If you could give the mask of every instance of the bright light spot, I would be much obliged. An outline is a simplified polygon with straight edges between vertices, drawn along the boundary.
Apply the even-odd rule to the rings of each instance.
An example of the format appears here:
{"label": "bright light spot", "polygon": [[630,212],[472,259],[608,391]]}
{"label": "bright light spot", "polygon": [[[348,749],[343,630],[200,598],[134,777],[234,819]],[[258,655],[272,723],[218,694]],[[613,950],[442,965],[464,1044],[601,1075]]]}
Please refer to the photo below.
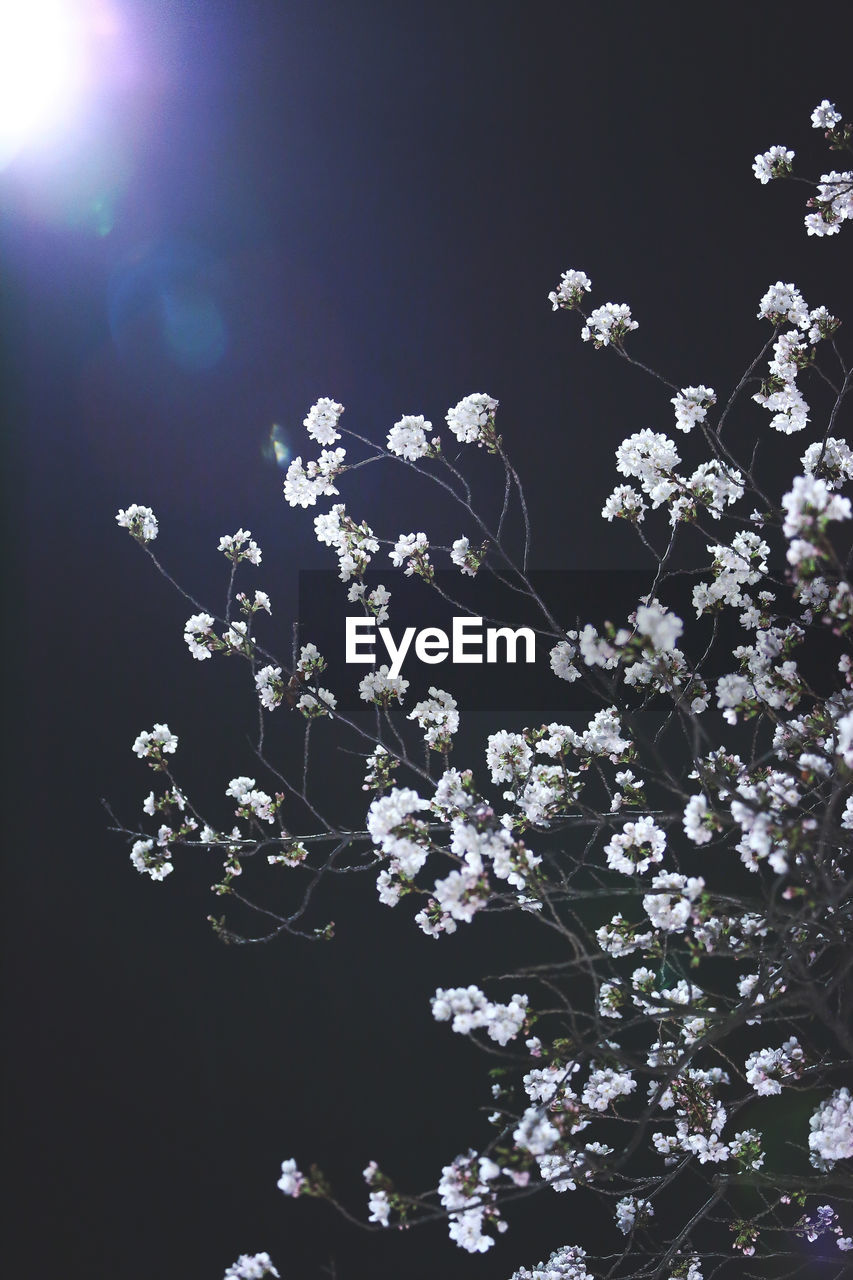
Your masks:
{"label": "bright light spot", "polygon": [[4,168],[24,146],[51,133],[68,119],[81,96],[87,80],[87,17],[91,10],[85,0],[0,0],[0,169]]}

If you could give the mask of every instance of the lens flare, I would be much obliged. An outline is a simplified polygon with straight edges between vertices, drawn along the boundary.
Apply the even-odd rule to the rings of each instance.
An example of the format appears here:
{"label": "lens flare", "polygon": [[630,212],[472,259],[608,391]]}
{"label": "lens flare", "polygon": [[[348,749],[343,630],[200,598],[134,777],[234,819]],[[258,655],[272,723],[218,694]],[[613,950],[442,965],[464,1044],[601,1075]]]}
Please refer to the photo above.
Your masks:
{"label": "lens flare", "polygon": [[274,463],[283,468],[287,466],[291,457],[291,450],[287,438],[287,433],[280,425],[274,424],[270,430],[268,438],[262,449],[262,455],[266,460]]}
{"label": "lens flare", "polygon": [[89,6],[82,0],[0,0],[0,169],[4,168],[25,145],[52,132],[68,118],[82,94],[87,80],[87,19]]}
{"label": "lens flare", "polygon": [[164,340],[173,359],[184,368],[200,370],[210,369],[220,360],[227,346],[227,333],[224,319],[214,300],[203,291],[183,287],[174,287],[161,296],[161,321]]}

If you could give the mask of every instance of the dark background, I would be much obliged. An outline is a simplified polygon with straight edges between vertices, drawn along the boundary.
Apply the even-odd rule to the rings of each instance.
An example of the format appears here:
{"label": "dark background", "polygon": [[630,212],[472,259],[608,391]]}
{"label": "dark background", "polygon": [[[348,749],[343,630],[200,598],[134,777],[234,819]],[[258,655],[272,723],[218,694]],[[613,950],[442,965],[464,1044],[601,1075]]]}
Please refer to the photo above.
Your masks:
{"label": "dark background", "polygon": [[[153,779],[129,750],[138,730],[165,719],[182,740],[177,763],[214,798],[232,773],[252,772],[243,739],[247,704],[229,667],[190,662],[180,635],[187,612],[113,520],[120,505],[150,503],[162,522],[156,551],[196,596],[218,607],[226,567],[215,549],[220,534],[250,527],[265,559],[244,581],[273,595],[269,640],[285,652],[297,569],[328,566],[306,513],[286,507],[268,436],[278,422],[293,453],[306,452],[301,418],[321,394],[347,404],[345,424],[379,440],[403,413],[423,413],[435,423],[467,392],[485,391],[501,400],[500,427],[534,505],[538,568],[639,567],[643,558],[624,530],[596,519],[616,478],[611,454],[624,436],[645,426],[672,432],[669,392],[579,341],[576,318],[552,313],[546,297],[568,265],[591,274],[595,302],[628,300],[640,325],[630,350],[679,382],[728,388],[764,340],[756,303],[773,280],[795,280],[810,303],[844,314],[851,256],[845,242],[805,238],[802,187],[757,185],[749,169],[755,152],[785,141],[809,176],[832,166],[808,115],[824,95],[852,113],[846,5],[751,4],[740,9],[664,3],[301,3],[114,0],[120,32],[84,118],[53,146],[22,154],[0,177],[2,205],[6,620],[5,985],[8,1232],[2,1250],[9,1275],[216,1278],[243,1251],[269,1250],[284,1277],[315,1276],[333,1257],[339,1279],[478,1275],[499,1280],[574,1238],[570,1220],[590,1207],[575,1198],[543,1197],[486,1256],[469,1258],[448,1242],[443,1225],[409,1236],[360,1236],[320,1204],[285,1201],[275,1186],[282,1158],[323,1164],[359,1212],[367,1197],[358,1173],[374,1157],[407,1188],[435,1186],[441,1165],[485,1138],[486,1062],[428,1013],[434,987],[477,981],[497,954],[488,920],[438,944],[419,935],[406,914],[377,907],[373,885],[348,882],[334,946],[221,947],[207,928],[209,871],[181,868],[163,885],[136,876],[98,803],[103,794],[132,822]],[[429,526],[429,505],[395,510],[396,477],[375,467],[353,475],[342,500],[388,535]]]}

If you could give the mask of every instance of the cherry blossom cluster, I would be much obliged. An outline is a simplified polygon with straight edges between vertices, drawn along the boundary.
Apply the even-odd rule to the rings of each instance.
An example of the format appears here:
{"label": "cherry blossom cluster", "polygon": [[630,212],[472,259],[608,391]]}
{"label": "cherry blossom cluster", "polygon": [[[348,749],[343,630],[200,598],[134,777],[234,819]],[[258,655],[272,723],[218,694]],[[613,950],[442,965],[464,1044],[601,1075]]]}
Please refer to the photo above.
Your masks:
{"label": "cherry blossom cluster", "polygon": [[443,1168],[438,1190],[441,1203],[448,1212],[449,1236],[458,1246],[471,1253],[484,1253],[495,1244],[494,1237],[485,1233],[484,1226],[491,1223],[500,1231],[505,1231],[507,1227],[494,1203],[495,1196],[490,1184],[500,1173],[500,1166],[487,1157],[479,1157],[472,1149],[466,1156],[460,1155],[450,1164]]}
{"label": "cherry blossom cluster", "polygon": [[348,601],[352,603],[358,601],[362,602],[367,614],[374,616],[379,626],[388,620],[389,614],[388,605],[392,595],[385,586],[380,584],[368,593],[364,583],[353,583],[348,592],[347,597]]}
{"label": "cherry blossom cluster", "polygon": [[120,509],[115,518],[120,528],[126,528],[139,543],[146,543],[155,540],[158,535],[158,522],[153,510],[149,507],[133,503],[126,509]]}
{"label": "cherry blossom cluster", "polygon": [[165,844],[156,846],[154,839],[136,840],[131,848],[130,857],[131,862],[138,872],[149,875],[153,880],[161,881],[172,872],[174,868]]}
{"label": "cherry blossom cluster", "polygon": [[421,415],[415,416],[409,415],[402,418],[394,425],[388,435],[387,446],[390,453],[411,461],[415,461],[423,457],[431,457],[436,455],[440,448],[440,439],[436,436],[429,440],[426,435],[433,425]]}
{"label": "cherry blossom cluster", "polygon": [[477,986],[472,985],[466,988],[438,989],[431,1001],[433,1017],[437,1021],[452,1021],[452,1030],[460,1034],[467,1034],[478,1029],[484,1029],[490,1039],[503,1046],[518,1035],[524,1025],[527,1016],[528,996],[521,994],[513,995],[508,1004],[492,1003]]}
{"label": "cherry blossom cluster", "polygon": [[563,274],[556,290],[547,295],[553,309],[579,310],[586,322],[581,333],[583,341],[592,341],[594,346],[598,349],[612,345],[621,347],[622,340],[629,332],[638,328],[638,324],[632,317],[628,304],[608,302],[592,311],[587,318],[581,308],[584,293],[591,291],[591,281],[585,272],[570,268]]}
{"label": "cherry blossom cluster", "polygon": [[585,1264],[586,1252],[578,1246],[563,1246],[552,1253],[546,1262],[540,1262],[531,1269],[522,1266],[513,1273],[511,1280],[594,1280]]}
{"label": "cherry blossom cluster", "polygon": [[[807,214],[804,223],[808,235],[820,237],[830,236],[838,233],[842,223],[853,218],[853,171],[832,171],[820,175],[820,180],[815,183],[816,193],[807,203],[814,212]],[[811,114],[812,127],[822,131],[831,149],[850,151],[853,126],[843,122],[841,114],[829,99],[823,99]],[[774,145],[767,151],[756,156],[752,167],[756,178],[765,186],[770,180],[791,177],[795,152],[781,145]]]}
{"label": "cherry blossom cluster", "polygon": [[388,665],[384,664],[375,668],[360,680],[358,688],[361,700],[387,708],[392,700],[401,703],[409,685],[407,680],[398,676],[391,678]]}
{"label": "cherry blossom cluster", "polygon": [[583,327],[581,335],[584,341],[592,341],[596,348],[606,347],[612,343],[620,345],[627,333],[638,328],[638,323],[632,317],[630,307],[623,303],[616,304],[609,302],[593,310],[588,318],[587,324]]}
{"label": "cherry blossom cluster", "polygon": [[338,495],[339,491],[334,484],[334,480],[344,468],[345,450],[339,447],[333,450],[323,449],[317,459],[313,459],[304,464],[300,455],[291,461],[284,482],[284,494],[289,505],[306,507],[315,505],[320,496]]}
{"label": "cherry blossom cluster", "polygon": [[237,1262],[228,1267],[225,1273],[224,1280],[262,1280],[266,1276],[279,1277],[280,1273],[273,1264],[268,1253],[264,1252],[253,1255],[241,1255]]}
{"label": "cherry blossom cluster", "polygon": [[687,434],[696,426],[706,421],[708,409],[716,403],[716,394],[713,389],[702,385],[695,387],[684,387],[671,401],[675,408],[676,420],[676,428]]}
{"label": "cherry blossom cluster", "polygon": [[[184,639],[192,657],[199,661],[207,660],[215,653],[230,655],[236,654],[251,658],[254,651],[248,623],[243,621],[234,621],[223,631],[221,637],[216,635],[214,630],[215,620],[210,614],[200,613],[190,617],[184,625]],[[255,606],[246,608],[244,612],[251,613],[261,608],[269,613],[269,600],[264,593],[256,593]]]}
{"label": "cherry blossom cluster", "polygon": [[804,1061],[803,1051],[796,1037],[792,1037],[777,1049],[766,1049],[750,1054],[745,1063],[745,1076],[757,1095],[776,1095],[781,1093],[783,1081],[790,1077],[798,1077],[802,1072]]}
{"label": "cherry blossom cluster", "polygon": [[429,541],[425,532],[406,534],[400,534],[393,549],[389,554],[391,561],[395,568],[403,568],[406,576],[416,575],[429,582],[433,578],[434,572],[429,553]]}
{"label": "cherry blossom cluster", "polygon": [[456,701],[449,693],[430,685],[428,698],[416,704],[407,718],[416,720],[424,733],[424,740],[431,749],[446,753],[450,748],[453,735],[457,733],[459,726],[459,715]]}
{"label": "cherry blossom cluster", "polygon": [[835,1091],[828,1099],[821,1103],[810,1119],[810,1132],[808,1141],[812,1163],[818,1168],[831,1168],[838,1160],[853,1158],[853,1098],[848,1088],[844,1087]]}
{"label": "cherry blossom cluster", "polygon": [[357,525],[346,513],[344,504],[335,504],[329,512],[318,515],[314,522],[316,537],[320,543],[333,547],[339,558],[339,576],[343,582],[362,577],[372,559],[372,554],[379,549],[379,544],[370,528],[363,522]]}
{"label": "cherry blossom cluster", "polygon": [[312,406],[303,422],[310,438],[320,445],[328,447],[341,438],[337,429],[340,418],[344,411],[344,406],[324,396]]}
{"label": "cherry blossom cluster", "polygon": [[464,575],[475,577],[486,551],[485,543],[477,552],[471,548],[470,541],[467,536],[463,536],[453,542],[451,550],[451,562],[459,568]]}
{"label": "cherry blossom cluster", "polygon": [[794,284],[784,284],[780,281],[770,287],[761,300],[758,316],[769,320],[778,327],[788,322],[796,327],[780,333],[773,347],[773,355],[768,364],[769,375],[758,392],[753,395],[753,400],[773,414],[770,426],[784,434],[792,434],[803,430],[809,422],[810,409],[796,380],[800,371],[809,368],[814,362],[818,342],[833,336],[840,322],[822,306],[810,311]]}
{"label": "cherry blossom cluster", "polygon": [[627,1235],[646,1223],[655,1213],[650,1201],[632,1196],[626,1196],[617,1203],[615,1219],[617,1227],[623,1235]]}
{"label": "cherry blossom cluster", "polygon": [[147,759],[152,768],[158,769],[165,768],[164,755],[176,753],[178,743],[178,736],[172,733],[167,724],[155,724],[152,730],[140,732],[133,744],[132,750],[141,759]]}
{"label": "cherry blossom cluster", "polygon": [[[744,479],[738,469],[716,458],[702,463],[686,478],[676,470],[682,461],[675,443],[662,433],[644,429],[625,440],[616,451],[617,470],[623,475],[639,480],[643,494],[629,485],[619,485],[609,497],[602,511],[604,519],[622,518],[634,523],[643,522],[648,507],[645,498],[649,499],[653,510],[665,504],[669,506],[671,524],[695,520],[703,509],[718,521],[727,507],[738,501],[744,493]],[[684,391],[709,392],[709,388],[689,388]],[[680,421],[687,422],[686,401]]]}
{"label": "cherry blossom cluster", "polygon": [[236,564],[244,560],[256,566],[261,563],[262,553],[258,545],[251,537],[250,531],[241,529],[233,535],[226,535],[221,538],[217,548]]}
{"label": "cherry blossom cluster", "polygon": [[475,393],[465,397],[446,413],[447,426],[460,443],[474,443],[481,447],[494,451],[498,443],[498,438],[495,433],[494,421],[499,402],[484,393]]}
{"label": "cherry blossom cluster", "polygon": [[[842,433],[852,380],[837,338],[841,322],[824,307],[810,308],[795,284],[780,279],[761,296],[757,316],[774,327],[763,351],[727,392],[658,375],[659,411],[620,442],[614,459],[621,482],[603,502],[603,520],[624,519],[653,566],[647,590],[619,615],[585,620],[540,597],[503,518],[513,494],[528,519],[520,482],[494,425],[498,401],[481,393],[467,396],[445,415],[455,440],[485,448],[504,469],[504,508],[496,526],[473,509],[470,488],[422,414],[401,417],[378,445],[345,431],[369,452],[364,462],[414,466],[463,507],[465,535],[446,547],[423,531],[381,537],[338,502],[315,515],[315,533],[336,554],[348,601],[383,623],[391,593],[362,579],[382,546],[395,567],[436,589],[433,558],[440,551],[465,576],[500,568],[525,595],[549,646],[555,708],[548,723],[491,725],[482,754],[463,768],[460,705],[447,690],[410,683],[381,665],[359,680],[359,709],[351,721],[318,683],[326,661],[310,642],[289,666],[258,647],[254,615],[272,610],[266,592],[233,594],[234,569],[261,556],[247,529],[222,539],[219,548],[233,563],[226,607],[219,617],[196,604],[183,636],[195,660],[222,653],[245,659],[261,727],[251,769],[226,783],[234,813],[220,831],[208,823],[170,772],[177,739],[162,723],[139,735],[132,750],[166,778],[143,803],[144,830],[129,830],[132,865],[155,881],[169,876],[185,843],[225,862],[213,893],[236,895],[277,936],[295,929],[324,874],[369,871],[382,906],[414,903],[413,925],[435,940],[503,915],[550,939],[545,960],[483,982],[508,982],[503,1003],[477,985],[436,988],[431,1015],[491,1054],[489,1142],[462,1142],[422,1196],[403,1195],[372,1160],[365,1171],[368,1222],[384,1229],[443,1212],[451,1240],[468,1253],[485,1253],[506,1228],[513,1195],[594,1191],[608,1207],[612,1243],[604,1269],[625,1279],[659,1272],[663,1280],[702,1280],[700,1253],[723,1246],[747,1257],[798,1253],[803,1241],[852,1250],[825,1174],[853,1156],[853,1100],[842,1073],[849,1061],[850,852],[853,828],[853,604],[849,575],[853,451]],[[292,462],[284,488],[288,503],[305,508],[339,495],[334,481],[346,471],[338,402],[322,398],[303,421],[320,459]],[[361,759],[367,819],[341,828],[330,809],[328,774],[309,765],[307,721],[336,712],[330,731]],[[578,310],[583,340],[629,361],[622,341],[637,325],[625,303],[583,311],[591,280],[573,268],[549,296],[553,311]],[[768,1139],[771,1098],[809,1089],[814,1096],[787,1136],[795,1159],[814,1168],[805,1190],[792,1192],[785,1152]],[[309,889],[293,910],[257,906],[248,892],[253,856]],[[850,217],[851,175],[832,172],[821,179],[809,231],[829,235]],[[598,1267],[580,1245],[565,1245],[534,1269],[518,1269],[513,1280],[591,1280]],[[272,794],[282,774],[262,729],[276,709],[275,732],[305,734],[303,775]],[[806,433],[798,474],[787,480],[758,471],[766,442],[793,449],[773,433]],[[285,1195],[334,1197],[321,1174],[288,1159],[277,1184]],[[793,173],[794,151],[776,145],[754,159],[761,183]],[[850,131],[827,99],[811,118],[835,148],[849,147]],[[150,543],[159,528],[151,508],[133,506],[116,517],[138,542]],[[278,1275],[266,1254],[241,1257],[231,1276]],[[761,1187],[762,1212],[729,1191],[728,1180]],[[571,685],[580,685],[594,710],[576,712]],[[302,934],[329,938],[328,925]]]}

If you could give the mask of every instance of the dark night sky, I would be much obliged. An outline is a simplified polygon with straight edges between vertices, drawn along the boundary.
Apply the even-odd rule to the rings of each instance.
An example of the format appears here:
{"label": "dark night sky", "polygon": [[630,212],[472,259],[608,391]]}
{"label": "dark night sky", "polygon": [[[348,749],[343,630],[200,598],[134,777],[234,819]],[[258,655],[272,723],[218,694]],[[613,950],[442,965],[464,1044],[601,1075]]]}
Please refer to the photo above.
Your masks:
{"label": "dark night sky", "polygon": [[[333,1255],[339,1280],[470,1275],[499,1280],[565,1242],[563,1216],[577,1206],[542,1198],[485,1257],[468,1258],[436,1227],[404,1239],[343,1230],[323,1205],[286,1202],[274,1186],[282,1158],[318,1159],[360,1207],[359,1170],[373,1156],[411,1188],[426,1187],[457,1151],[481,1141],[486,1064],[466,1043],[430,1021],[428,998],[436,986],[477,981],[494,940],[487,927],[437,945],[375,903],[372,885],[357,885],[337,908],[339,940],[327,950],[290,940],[270,948],[224,949],[208,933],[206,877],[178,872],[162,886],[137,877],[98,804],[104,794],[131,816],[151,783],[128,747],[139,730],[163,719],[183,738],[189,768],[229,767],[228,728],[239,713],[232,680],[188,659],[180,634],[187,613],[113,521],[120,505],[150,503],[162,522],[157,549],[183,583],[216,605],[223,578],[216,540],[243,524],[259,539],[283,650],[296,569],[328,564],[313,539],[311,514],[289,510],[263,446],[275,421],[301,451],[301,418],[321,394],[347,404],[346,424],[380,440],[402,413],[423,413],[435,423],[466,393],[482,389],[501,400],[500,426],[536,506],[535,564],[545,569],[642,563],[626,532],[591,520],[614,483],[613,448],[643,425],[669,430],[669,406],[650,381],[579,342],[576,318],[552,314],[546,296],[569,265],[591,274],[596,302],[628,300],[640,325],[631,350],[680,382],[728,387],[764,339],[753,313],[770,282],[794,279],[811,303],[845,314],[850,246],[805,239],[801,189],[756,184],[749,169],[755,152],[785,141],[809,175],[829,166],[808,114],[824,95],[853,111],[844,5],[749,4],[736,11],[697,5],[466,0],[450,3],[114,0],[122,31],[85,117],[51,148],[22,154],[0,177],[6,480],[6,1014],[12,1225],[2,1249],[10,1276],[216,1278],[241,1252],[268,1249],[285,1277],[310,1277]],[[386,471],[361,471],[343,497],[373,524],[402,525]]]}

